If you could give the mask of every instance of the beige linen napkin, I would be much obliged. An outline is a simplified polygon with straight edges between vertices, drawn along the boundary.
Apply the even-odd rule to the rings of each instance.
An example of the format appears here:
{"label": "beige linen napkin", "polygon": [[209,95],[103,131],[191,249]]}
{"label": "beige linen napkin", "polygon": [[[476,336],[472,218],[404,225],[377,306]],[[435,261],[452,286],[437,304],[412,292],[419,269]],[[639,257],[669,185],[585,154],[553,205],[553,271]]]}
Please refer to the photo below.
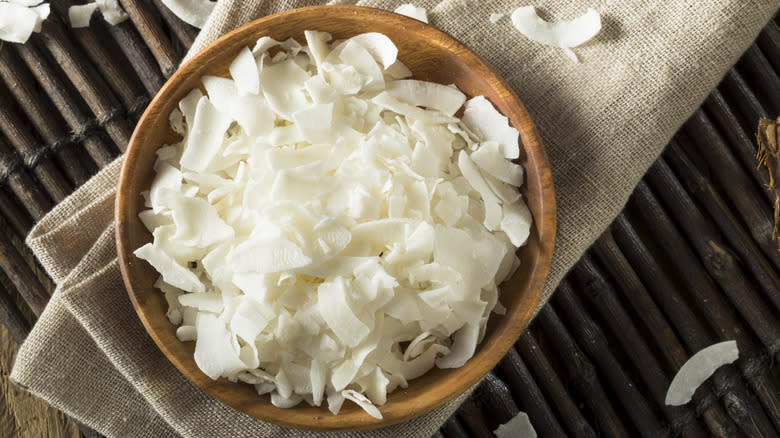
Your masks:
{"label": "beige linen napkin", "polygon": [[[750,43],[780,5],[777,0],[533,0],[550,20],[571,19],[590,5],[602,13],[604,28],[594,40],[575,50],[583,62],[575,65],[561,50],[536,44],[514,31],[508,17],[493,25],[487,20],[491,13],[510,13],[514,8],[528,4],[527,0],[416,0],[414,4],[428,8],[431,23],[472,48],[500,72],[527,106],[538,127],[548,153],[555,180],[559,212],[559,232],[551,274],[543,295],[545,302],[565,273],[620,211],[632,189],[672,135],[701,102]],[[30,233],[27,242],[59,287],[52,300],[20,350],[11,377],[15,382],[104,434],[111,436],[165,437],[314,436],[254,420],[210,398],[181,375],[156,348],[138,320],[124,290],[116,260],[113,232],[113,202],[120,161],[115,161],[47,215]],[[314,0],[291,1],[221,0],[191,50],[202,48],[220,35],[255,18],[286,9],[317,4]],[[464,396],[415,421],[364,434],[371,437],[430,436],[457,407]],[[404,1],[370,0],[356,4],[393,10]]]}

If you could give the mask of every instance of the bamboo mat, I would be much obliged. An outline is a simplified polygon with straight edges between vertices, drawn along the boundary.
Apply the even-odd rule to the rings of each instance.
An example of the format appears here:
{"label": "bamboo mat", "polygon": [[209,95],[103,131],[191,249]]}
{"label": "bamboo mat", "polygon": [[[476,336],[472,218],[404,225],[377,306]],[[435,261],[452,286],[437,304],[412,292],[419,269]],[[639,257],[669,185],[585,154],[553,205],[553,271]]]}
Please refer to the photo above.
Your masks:
{"label": "bamboo mat", "polygon": [[[555,295],[511,351],[436,436],[451,438],[486,436],[521,410],[527,412],[540,437],[566,436],[717,437],[780,435],[780,373],[776,361],[780,356],[780,253],[772,236],[772,200],[763,187],[768,175],[756,170],[754,133],[758,118],[780,114],[780,30],[772,22],[675,137],[635,191],[627,207],[561,284]],[[0,321],[14,340],[21,343],[49,298],[53,286],[22,243],[32,224],[99,169],[121,153],[142,110],[176,67],[198,31],[175,18],[158,0],[120,0],[132,19],[114,27],[94,18],[89,28],[72,29],[64,23],[70,0],[52,2],[53,14],[26,45],[5,43],[0,50]],[[718,371],[685,407],[666,407],[662,401],[672,376],[691,354],[713,343],[736,338],[741,350],[739,361]],[[85,436],[100,436],[82,426]]]}

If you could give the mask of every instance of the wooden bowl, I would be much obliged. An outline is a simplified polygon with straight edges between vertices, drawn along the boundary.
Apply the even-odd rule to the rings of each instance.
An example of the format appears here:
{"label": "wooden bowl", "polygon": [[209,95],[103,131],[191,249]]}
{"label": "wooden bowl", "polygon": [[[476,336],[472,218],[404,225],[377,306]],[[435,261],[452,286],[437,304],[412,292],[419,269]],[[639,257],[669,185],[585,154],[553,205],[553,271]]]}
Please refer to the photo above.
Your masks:
{"label": "wooden bowl", "polygon": [[[216,399],[254,418],[296,428],[339,431],[378,428],[408,420],[426,413],[458,396],[487,374],[506,353],[527,325],[539,300],[549,268],[556,229],[553,184],[546,157],[532,122],[523,105],[493,69],[458,41],[433,27],[403,16],[376,9],[346,6],[318,6],[288,11],[254,21],[222,37],[199,53],[172,76],[155,97],[139,121],[126,152],[119,182],[115,213],[117,250],[124,282],[139,317],[150,335],[168,359],[189,379]],[[162,293],[153,287],[157,274],[151,266],[133,255],[133,251],[152,239],[138,218],[144,204],[140,195],[152,182],[155,152],[161,145],[178,139],[169,128],[168,114],[191,89],[198,87],[203,75],[227,75],[228,66],[241,47],[253,45],[257,38],[267,35],[279,40],[292,37],[305,42],[303,32],[310,29],[329,32],[338,40],[366,32],[380,32],[389,36],[399,47],[399,59],[409,67],[417,79],[456,85],[469,96],[484,95],[503,113],[520,132],[522,163],[526,169],[527,181],[522,190],[535,219],[529,243],[518,251],[522,261],[520,270],[502,286],[501,302],[508,308],[505,316],[493,315],[486,335],[473,357],[462,368],[445,370],[436,369],[411,382],[408,389],[399,389],[389,395],[387,403],[380,408],[384,420],[375,420],[352,403],[346,403],[336,417],[324,408],[310,407],[304,403],[292,409],[280,409],[273,406],[268,396],[258,396],[251,385],[231,383],[224,379],[213,381],[199,370],[193,359],[194,343],[177,341],[174,327],[165,316],[167,306]]]}

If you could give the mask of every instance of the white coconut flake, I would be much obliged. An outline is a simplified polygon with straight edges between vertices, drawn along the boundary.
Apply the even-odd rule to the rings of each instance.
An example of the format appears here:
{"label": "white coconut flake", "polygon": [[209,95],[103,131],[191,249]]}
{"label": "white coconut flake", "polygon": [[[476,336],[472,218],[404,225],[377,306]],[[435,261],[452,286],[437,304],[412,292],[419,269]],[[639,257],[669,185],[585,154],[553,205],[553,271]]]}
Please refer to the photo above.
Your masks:
{"label": "white coconut flake", "polygon": [[380,33],[364,33],[351,38],[349,39],[360,44],[386,69],[396,62],[398,51],[394,43],[386,36]]}
{"label": "white coconut flake", "polygon": [[127,20],[129,16],[120,6],[117,0],[95,0],[105,21],[112,25],[116,25]]}
{"label": "white coconut flake", "polygon": [[491,13],[489,17],[489,21],[494,24],[495,24],[502,19],[505,15],[506,14],[500,13]]}
{"label": "white coconut flake", "polygon": [[229,68],[230,73],[236,83],[236,87],[240,94],[244,95],[251,94],[259,95],[260,89],[260,85],[257,66],[255,59],[251,52],[247,47],[243,47],[239,52],[239,54],[231,64]]}
{"label": "white coconut flake", "polygon": [[601,29],[601,17],[597,11],[590,8],[581,16],[569,21],[551,23],[541,19],[537,14],[534,6],[525,6],[515,10],[511,17],[514,27],[525,36],[537,42],[550,46],[566,49],[566,54],[576,62],[578,62],[576,55],[571,49],[588,41],[598,34]]}
{"label": "white coconut flake", "polygon": [[177,16],[183,21],[198,28],[202,28],[205,24],[208,18],[216,4],[216,1],[204,0],[162,0],[162,3],[172,11]]}
{"label": "white coconut flake", "polygon": [[531,218],[517,188],[523,181],[522,167],[507,160],[518,156],[518,134],[487,100],[479,97],[465,102],[465,120],[455,117],[467,97],[454,86],[406,80],[412,73],[397,60],[398,50],[387,36],[371,33],[332,43],[329,33],[306,31],[307,47],[291,39],[280,42],[263,36],[251,51],[244,47],[230,66],[230,78],[211,76],[201,78],[206,95],[196,89],[187,94],[168,118],[180,141],[158,149],[154,180],[145,198],[148,209],[138,216],[152,234],[153,242],[135,251],[162,274],[156,285],[166,295],[168,315],[181,341],[195,341],[195,361],[207,376],[252,384],[259,395],[269,394],[273,405],[289,409],[303,401],[338,412],[345,399],[352,400],[376,418],[389,393],[437,366],[444,368],[462,366],[472,357],[492,311],[500,312],[498,284],[517,269],[516,244],[523,244],[530,232]]}
{"label": "white coconut flake", "polygon": [[732,340],[718,343],[705,348],[695,354],[680,368],[670,384],[665,400],[665,405],[676,406],[684,405],[689,402],[698,387],[713,374],[721,366],[735,362],[740,355],[736,341]]}
{"label": "white coconut flake", "polygon": [[97,3],[88,3],[83,5],[76,5],[69,7],[68,12],[69,20],[72,28],[79,28],[88,27],[91,17],[98,7]]}
{"label": "white coconut flake", "polygon": [[387,89],[388,94],[399,100],[408,104],[438,110],[448,116],[452,116],[459,110],[466,100],[466,96],[456,88],[419,80],[397,80],[388,84]]}
{"label": "white coconut flake", "polygon": [[42,20],[38,12],[30,8],[15,3],[5,2],[0,2],[0,39],[10,42],[19,43],[25,43],[34,31],[39,27]]}
{"label": "white coconut flake", "polygon": [[513,417],[510,421],[499,426],[494,432],[496,438],[536,438],[537,434],[528,416],[525,412],[520,412]]}
{"label": "white coconut flake", "polygon": [[515,159],[519,157],[518,139],[519,133],[515,128],[510,126],[507,118],[497,111],[495,107],[486,99],[482,96],[478,96],[467,101],[465,107],[464,114],[462,120],[464,125],[476,135],[484,140],[494,141],[500,145],[504,157],[508,159]]}
{"label": "white coconut flake", "polygon": [[394,10],[394,12],[408,17],[416,19],[425,23],[428,23],[427,10],[422,7],[417,7],[412,4],[402,4]]}

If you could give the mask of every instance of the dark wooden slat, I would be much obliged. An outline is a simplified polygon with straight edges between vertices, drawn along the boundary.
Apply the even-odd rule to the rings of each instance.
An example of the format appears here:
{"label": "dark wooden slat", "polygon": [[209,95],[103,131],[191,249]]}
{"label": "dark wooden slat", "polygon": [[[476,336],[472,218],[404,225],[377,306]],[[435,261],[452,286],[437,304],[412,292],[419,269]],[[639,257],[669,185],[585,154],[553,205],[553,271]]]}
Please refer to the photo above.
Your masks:
{"label": "dark wooden slat", "polygon": [[495,430],[501,425],[507,423],[519,413],[519,410],[513,399],[508,386],[491,371],[480,383],[475,390],[472,396],[477,406],[479,407],[487,425],[490,430]]}
{"label": "dark wooden slat", "polygon": [[7,230],[4,221],[0,221],[0,267],[5,273],[24,300],[36,316],[39,316],[47,304],[50,297],[43,286],[29,267],[23,257],[12,243],[8,236],[9,230]]}
{"label": "dark wooden slat", "polygon": [[471,436],[480,437],[491,437],[492,431],[485,420],[486,420],[479,408],[476,404],[473,397],[469,397],[459,408],[456,413],[457,416],[469,431]]}
{"label": "dark wooden slat", "polygon": [[5,181],[8,186],[33,219],[38,220],[54,206],[52,200],[42,187],[30,176],[27,170],[23,165],[17,153],[13,150],[0,138],[0,171],[5,177]]}
{"label": "dark wooden slat", "polygon": [[24,340],[31,329],[30,325],[21,313],[3,284],[0,282],[0,321],[6,328],[14,341],[20,345]]}
{"label": "dark wooden slat", "polygon": [[70,40],[62,26],[57,20],[46,20],[43,25],[43,31],[39,34],[34,34],[32,41],[39,41],[43,44],[62,70],[65,73],[106,131],[118,147],[123,150],[129,140],[132,130],[125,117],[124,111],[117,99],[103,79],[96,71],[88,59]]}
{"label": "dark wooden slat", "polygon": [[58,202],[65,198],[72,190],[73,186],[49,157],[37,155],[41,152],[41,144],[39,140],[32,136],[31,132],[26,129],[18,113],[13,110],[13,106],[7,98],[0,93],[0,128],[10,143],[20,156],[24,165],[30,169],[53,200]]}
{"label": "dark wooden slat", "polygon": [[[115,43],[108,32],[107,24],[98,13],[94,15],[88,27],[80,28],[70,28],[69,33],[79,45],[100,74],[106,81],[122,103],[127,112],[131,114],[137,111],[135,107],[141,99],[148,98],[140,80],[133,69],[135,59],[143,59],[140,54],[131,51],[131,56],[122,56],[123,52],[127,55],[129,45]],[[71,0],[62,0],[52,4],[53,9],[63,22],[68,22],[68,8],[77,3]],[[131,29],[133,25],[128,25]]]}
{"label": "dark wooden slat", "polygon": [[[760,357],[766,351],[757,344],[754,334],[739,320],[730,304],[728,304],[699,261],[660,206],[651,195],[643,181],[638,186],[629,204],[634,211],[642,216],[644,223],[653,223],[647,229],[664,252],[654,255],[660,259],[675,260],[669,267],[676,273],[675,278],[685,289],[685,293],[707,317],[707,322],[717,331],[719,340],[737,339],[740,350],[746,358]],[[730,388],[744,403],[738,406],[750,406],[748,413],[728,411],[730,415],[747,434],[766,434],[772,427],[762,409],[751,393],[739,385],[723,382],[717,388]],[[748,375],[752,388],[766,406],[775,406],[779,392],[773,393],[773,386],[763,374],[756,377]],[[745,416],[754,416],[750,421],[740,422]],[[678,292],[678,287],[673,285],[672,293]],[[730,368],[723,371],[727,373],[731,372]],[[730,377],[721,377],[716,379],[727,379]],[[739,379],[733,376],[732,380]]]}
{"label": "dark wooden slat", "polygon": [[177,68],[177,61],[178,57],[170,40],[163,30],[162,26],[159,19],[159,13],[150,2],[146,1],[128,0],[119,0],[122,6],[128,14],[133,23],[155,58],[164,76],[169,77]]}
{"label": "dark wooden slat", "polygon": [[[94,171],[90,160],[86,159],[83,151],[76,147],[78,138],[70,132],[63,119],[54,109],[51,101],[38,90],[30,74],[16,55],[10,50],[0,50],[0,77],[15,100],[36,129],[40,133],[47,144],[46,148],[58,150],[57,157],[62,165],[66,170],[76,186],[83,184]],[[59,150],[62,143],[65,147]]]}
{"label": "dark wooden slat", "polygon": [[763,189],[768,178],[768,174],[765,168],[758,168],[756,164],[756,157],[757,149],[753,130],[749,131],[743,130],[738,119],[731,108],[726,102],[720,92],[716,88],[705,101],[703,105],[705,112],[732,149],[744,168],[748,170],[755,184],[764,195],[768,202],[773,204],[774,200],[769,191]]}
{"label": "dark wooden slat", "polygon": [[746,176],[724,142],[717,136],[713,134],[715,129],[708,117],[699,109],[684,126],[685,132],[689,134],[677,136],[678,142],[682,149],[686,150],[696,148],[704,158],[715,180],[723,182],[719,187],[731,204],[736,207],[736,211],[745,223],[753,239],[757,242],[764,253],[771,259],[777,257],[777,251],[776,244],[773,240],[773,216],[765,197]]}
{"label": "dark wooden slat", "polygon": [[753,93],[748,86],[741,75],[736,70],[732,68],[726,74],[718,88],[730,105],[737,109],[743,129],[750,131],[754,130],[759,118],[767,117],[767,111]]}
{"label": "dark wooden slat", "polygon": [[769,62],[773,67],[776,73],[780,74],[780,32],[770,23],[762,30],[758,37],[756,42]]}
{"label": "dark wooden slat", "polygon": [[529,367],[547,398],[558,413],[558,417],[570,436],[580,438],[595,438],[597,434],[585,418],[571,398],[563,383],[556,373],[544,353],[528,330],[523,334],[515,345]]}
{"label": "dark wooden slat", "polygon": [[[152,54],[141,37],[131,23],[126,21],[116,26],[109,26],[108,30],[123,51],[131,60],[133,67],[139,76],[148,96],[154,96],[164,83],[165,79],[161,71]],[[133,108],[133,111],[141,113],[137,111],[144,108]]]}
{"label": "dark wooden slat", "polygon": [[[683,230],[710,276],[720,284],[721,288],[760,337],[765,337],[765,342],[770,339],[780,339],[780,322],[775,318],[771,309],[757,290],[756,284],[742,268],[739,258],[730,245],[725,242],[716,228],[698,209],[694,202],[684,190],[662,157],[651,168],[645,179],[650,183]],[[758,282],[772,302],[780,304],[780,283],[772,271],[767,272],[757,271],[760,275]]]}
{"label": "dark wooden slat", "polygon": [[172,11],[162,4],[161,0],[153,0],[153,2],[165,22],[185,50],[191,47],[198,33],[198,29],[184,22],[175,15]]}
{"label": "dark wooden slat", "polygon": [[[741,264],[747,267],[765,292],[767,297],[774,305],[776,309],[780,309],[780,275],[750,237],[733,213],[706,179],[690,161],[675,142],[671,142],[665,153],[670,158],[664,162],[662,171],[667,172],[667,166],[673,167],[677,176],[687,192],[703,205],[710,218],[715,222],[732,249],[739,255]],[[686,213],[684,217],[680,217],[681,222],[696,221],[694,229],[708,235],[713,239],[719,239],[719,234],[708,222],[701,212],[680,209],[695,208],[690,200],[685,200],[686,194],[671,195],[682,202],[676,205],[675,216],[679,216],[682,211]],[[662,185],[656,184],[658,193],[664,196],[665,192],[681,190],[674,175],[668,177],[673,179]],[[775,252],[773,262],[780,265],[780,253]],[[673,199],[666,202],[672,208]]]}
{"label": "dark wooden slat", "polygon": [[[707,434],[696,424],[696,414],[687,407],[671,407],[665,405],[665,393],[670,381],[665,374],[660,364],[635,326],[634,322],[620,304],[613,289],[600,272],[589,254],[586,254],[575,267],[572,272],[578,286],[576,296],[564,297],[569,306],[580,303],[578,297],[583,297],[596,308],[605,324],[609,327],[612,334],[618,341],[628,359],[632,362],[635,372],[641,376],[647,392],[664,413],[669,422],[670,434],[674,437],[680,432],[689,437],[703,437]],[[575,314],[581,325],[598,327],[587,315],[583,308],[568,310]],[[590,335],[597,336],[600,328]],[[601,339],[600,343],[606,343]]]}
{"label": "dark wooden slat", "polygon": [[[602,309],[604,319],[613,323],[630,343],[635,336],[630,333],[634,331],[623,327],[633,327],[633,324],[627,324],[617,301],[609,292],[619,292],[631,306],[637,319],[643,323],[649,333],[653,334],[649,341],[655,341],[657,349],[672,371],[679,369],[689,357],[675,333],[628,261],[620,250],[609,230],[599,238],[593,248],[598,257],[608,269],[619,287],[613,290],[607,287],[600,288],[598,295],[591,294],[591,301],[598,309]],[[704,410],[702,416],[712,435],[719,437],[730,437],[736,433],[736,426],[718,404],[712,404]],[[690,313],[686,306],[681,305],[666,293],[662,293],[660,297],[679,326],[690,326],[698,320]],[[668,386],[660,381],[670,381],[665,375],[658,378],[656,368],[648,360],[648,371],[655,374],[648,376],[648,386],[653,388],[655,396],[665,398],[665,391]],[[683,333],[689,344],[706,343],[705,339],[695,339],[705,336],[707,329],[702,326],[694,326],[695,332],[688,331]],[[701,407],[703,394],[712,394],[711,383],[705,382],[703,389],[696,393],[693,401]],[[617,220],[617,226],[631,229],[622,214]],[[637,255],[652,257],[647,251],[637,248]],[[638,246],[641,244],[637,236],[631,234]],[[655,266],[648,266],[651,275]],[[586,265],[586,272],[590,271]]]}
{"label": "dark wooden slat", "polygon": [[553,298],[554,303],[570,326],[577,343],[594,363],[608,385],[609,391],[615,394],[627,415],[632,421],[640,436],[649,437],[661,436],[665,432],[661,420],[645,398],[639,391],[635,383],[630,379],[612,353],[605,337],[600,328],[585,312],[568,280],[564,279],[559,285]]}
{"label": "dark wooden slat", "polygon": [[568,374],[568,380],[588,406],[590,412],[596,423],[596,427],[601,436],[612,437],[621,437],[628,436],[628,431],[616,412],[599,379],[595,367],[579,348],[567,331],[554,309],[548,304],[537,314],[536,321],[541,330],[549,335],[549,339],[558,356],[565,359],[563,364]]}
{"label": "dark wooden slat", "polygon": [[445,438],[470,438],[470,436],[465,429],[458,420],[456,415],[452,415],[442,426],[441,431]]}
{"label": "dark wooden slat", "polygon": [[[88,153],[98,165],[102,167],[112,161],[118,150],[115,144],[113,147],[91,132],[93,126],[99,126],[100,124],[88,111],[82,108],[81,101],[75,94],[70,85],[57,72],[43,55],[39,49],[31,44],[15,46],[19,55],[26,65],[30,74],[36,77],[37,82],[45,91],[75,134],[85,137],[83,144]],[[0,53],[8,51],[8,47],[0,52]]]}
{"label": "dark wooden slat", "polygon": [[754,94],[762,104],[769,114],[776,114],[780,113],[780,79],[767,59],[757,45],[754,44],[749,47],[737,64],[737,68],[741,72],[749,87],[753,90]]}
{"label": "dark wooden slat", "polygon": [[508,353],[497,366],[497,372],[500,378],[505,381],[511,390],[511,394],[519,401],[533,422],[535,429],[540,436],[566,436],[564,432],[530,372],[515,348],[511,348]]}
{"label": "dark wooden slat", "polygon": [[26,236],[29,231],[32,227],[33,221],[30,215],[19,202],[6,192],[5,188],[0,188],[0,213],[12,227],[18,236],[22,237]]}

